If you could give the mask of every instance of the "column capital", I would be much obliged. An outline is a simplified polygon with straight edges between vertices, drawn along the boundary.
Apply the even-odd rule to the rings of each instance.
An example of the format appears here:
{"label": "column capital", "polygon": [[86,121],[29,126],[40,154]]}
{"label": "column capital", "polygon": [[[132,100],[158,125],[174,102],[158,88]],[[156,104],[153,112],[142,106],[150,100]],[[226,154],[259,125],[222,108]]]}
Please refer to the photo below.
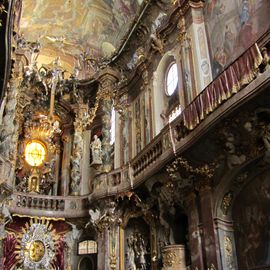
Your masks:
{"label": "column capital", "polygon": [[203,8],[204,6],[204,2],[200,0],[178,0],[178,5],[181,9],[183,15],[185,15],[191,8],[198,9]]}
{"label": "column capital", "polygon": [[[121,76],[120,72],[115,68],[114,69],[110,67],[106,67],[106,68],[100,70],[99,74],[98,75],[98,80],[101,84],[102,87],[107,86],[107,84],[110,85],[109,82],[114,83],[115,83],[120,80]],[[104,84],[106,85],[103,85]]]}

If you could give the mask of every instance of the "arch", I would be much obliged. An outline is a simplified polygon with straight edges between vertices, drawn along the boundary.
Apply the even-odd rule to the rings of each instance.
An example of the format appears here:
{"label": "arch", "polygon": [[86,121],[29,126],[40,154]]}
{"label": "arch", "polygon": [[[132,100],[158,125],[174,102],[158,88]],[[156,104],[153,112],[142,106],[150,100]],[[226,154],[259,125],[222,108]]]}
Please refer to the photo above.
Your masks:
{"label": "arch", "polygon": [[81,258],[78,264],[78,270],[95,270],[95,268],[93,260],[90,256],[85,256]]}
{"label": "arch", "polygon": [[[251,160],[244,163],[240,166],[236,167],[229,171],[221,178],[220,182],[216,188],[214,194],[214,216],[223,220],[232,221],[232,206],[239,191],[240,186],[236,184],[237,178],[241,178],[238,180],[241,181],[240,179],[245,177],[247,170],[254,166],[258,165],[262,161],[263,155],[260,155]],[[230,192],[234,193],[230,201],[228,209],[226,215],[222,208],[224,197]],[[254,176],[254,174],[258,173],[258,169],[253,172],[249,178]],[[266,169],[266,167],[260,166],[260,172]],[[245,179],[245,183],[247,183],[250,181],[247,179]]]}
{"label": "arch", "polygon": [[[245,219],[241,215],[246,211],[246,203],[243,204],[243,192],[253,183],[259,182],[254,180],[260,175],[264,175],[268,170],[270,175],[269,165],[263,161],[263,155],[260,155],[255,158],[246,162],[240,166],[234,168],[224,175],[221,180],[215,191],[214,198],[214,209],[216,228],[216,232],[218,236],[219,246],[221,257],[221,261],[224,269],[231,268],[248,269],[253,269],[246,265],[246,257],[244,260],[242,255],[246,249],[240,244],[239,248],[239,242],[247,241],[249,235],[252,241],[253,234],[251,226],[249,232],[247,231],[244,238],[238,235],[242,233],[242,229],[247,225],[245,224],[239,224]],[[242,209],[238,212],[240,219],[234,212],[235,206],[238,210],[239,206]],[[251,195],[251,190],[255,190],[255,187],[248,192],[245,192],[245,195],[248,199]],[[247,243],[244,244],[248,247]],[[269,257],[270,259],[270,252]]]}
{"label": "arch", "polygon": [[268,167],[263,170],[259,170],[255,173],[251,175],[238,193],[234,201],[232,208],[232,217],[234,222],[236,250],[239,269],[269,269],[270,265],[270,225],[269,221],[270,211],[269,207],[270,203],[270,183],[269,179],[270,175],[270,168]]}

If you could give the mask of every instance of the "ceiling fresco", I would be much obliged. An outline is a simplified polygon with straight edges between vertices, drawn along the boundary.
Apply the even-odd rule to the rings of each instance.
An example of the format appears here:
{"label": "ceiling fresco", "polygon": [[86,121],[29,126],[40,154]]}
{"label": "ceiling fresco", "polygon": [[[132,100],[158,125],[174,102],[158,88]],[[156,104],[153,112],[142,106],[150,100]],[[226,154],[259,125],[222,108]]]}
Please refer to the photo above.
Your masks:
{"label": "ceiling fresco", "polygon": [[38,62],[46,64],[51,62],[59,55],[62,62],[65,62],[66,68],[71,71],[74,67],[76,62],[83,53],[90,53],[94,58],[101,57],[109,57],[120,45],[124,37],[134,20],[139,13],[144,0],[83,0],[79,1],[75,0],[23,0],[22,16],[20,26],[20,31],[26,40],[31,41],[38,41],[41,45],[41,51],[38,57]]}

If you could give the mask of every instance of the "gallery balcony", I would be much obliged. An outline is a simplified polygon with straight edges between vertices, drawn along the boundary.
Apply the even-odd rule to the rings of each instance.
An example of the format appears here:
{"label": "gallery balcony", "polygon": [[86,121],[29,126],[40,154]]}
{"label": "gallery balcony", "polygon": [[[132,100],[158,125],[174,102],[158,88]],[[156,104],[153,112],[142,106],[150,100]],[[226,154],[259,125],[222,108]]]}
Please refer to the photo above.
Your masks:
{"label": "gallery balcony", "polygon": [[270,71],[268,67],[269,61],[265,54],[261,53],[259,47],[255,44],[226,69],[201,92],[184,110],[175,120],[165,126],[157,136],[136,156],[130,161],[129,165],[113,171],[108,174],[102,174],[95,178],[93,196],[97,198],[108,196],[127,191],[134,188],[156,173],[170,161],[174,159],[176,155],[180,155],[211,129],[221,118],[227,115],[246,102],[252,97],[257,95],[264,90],[270,85]]}

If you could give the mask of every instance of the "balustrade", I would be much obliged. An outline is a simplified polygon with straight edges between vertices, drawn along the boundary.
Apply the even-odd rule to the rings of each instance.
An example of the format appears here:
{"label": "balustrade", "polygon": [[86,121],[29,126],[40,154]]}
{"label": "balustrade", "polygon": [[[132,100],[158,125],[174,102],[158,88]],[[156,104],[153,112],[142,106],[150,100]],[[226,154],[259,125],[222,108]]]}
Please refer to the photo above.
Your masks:
{"label": "balustrade", "polygon": [[65,197],[59,196],[49,196],[32,194],[28,194],[17,192],[12,193],[12,200],[10,208],[10,211],[15,213],[24,215],[43,216],[68,217],[76,217],[85,216],[88,211],[88,196],[69,196]]}
{"label": "balustrade", "polygon": [[150,147],[146,147],[140,154],[138,157],[137,157],[131,162],[133,170],[133,176],[135,177],[138,175],[150,165],[154,162],[161,156],[163,151],[162,146],[162,137],[163,134],[162,133],[160,137],[159,135],[156,141],[155,139],[155,142],[150,144]]}

